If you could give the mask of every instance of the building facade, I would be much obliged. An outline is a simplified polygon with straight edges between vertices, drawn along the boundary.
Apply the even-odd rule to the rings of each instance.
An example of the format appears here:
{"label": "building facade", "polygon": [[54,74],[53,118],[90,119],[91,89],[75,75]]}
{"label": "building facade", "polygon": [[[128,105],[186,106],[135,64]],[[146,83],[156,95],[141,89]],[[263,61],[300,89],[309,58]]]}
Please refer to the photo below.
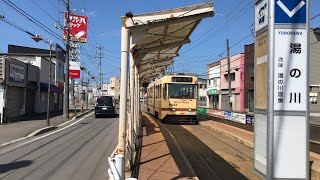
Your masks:
{"label": "building facade", "polygon": [[103,85],[102,83],[101,94],[103,96],[111,95],[110,94],[110,84],[108,83],[104,83]]}
{"label": "building facade", "polygon": [[207,86],[208,104],[208,108],[215,109],[219,109],[220,107],[220,61],[207,65]]}
{"label": "building facade", "polygon": [[[220,63],[220,74],[221,80],[220,78],[221,86],[220,84],[221,91],[220,102],[220,109],[226,111],[240,112],[244,112],[244,53],[240,53],[230,57],[230,66],[231,90],[231,94],[229,94],[228,72],[228,63],[227,58],[221,60]],[[232,109],[229,108],[229,100],[230,98],[231,105]]]}
{"label": "building facade", "polygon": [[249,44],[251,45],[245,45],[244,48],[244,92],[244,104],[245,112],[248,112],[253,113],[254,111],[254,44]]}
{"label": "building facade", "polygon": [[197,98],[198,96],[197,103],[197,107],[207,107],[207,99],[208,101],[207,92],[207,81],[206,79],[198,78],[197,89],[198,89],[198,93]]}
{"label": "building facade", "polygon": [[[45,49],[41,49],[21,46],[9,45],[8,48],[8,55],[18,60],[38,67],[40,72],[39,73],[39,85],[38,83],[39,88],[35,95],[35,105],[36,103],[35,112],[38,113],[43,113],[47,111],[47,102],[49,78],[49,65],[50,51]],[[65,51],[57,45],[56,46],[56,51],[52,51],[51,62],[51,67],[50,96],[50,111],[57,111],[62,110],[63,106],[64,75]]]}
{"label": "building facade", "polygon": [[109,94],[115,97],[116,100],[119,100],[120,98],[120,78],[118,77],[111,77],[110,80],[110,90]]}
{"label": "building facade", "polygon": [[320,83],[320,37],[320,28],[316,28],[318,29],[311,29],[310,32],[310,75],[309,73],[310,81],[310,94],[309,92],[310,98],[310,113],[320,113],[320,103],[319,99]]}
{"label": "building facade", "polygon": [[35,95],[39,88],[38,84],[39,80],[39,69],[36,67],[29,64],[24,63],[18,60],[11,57],[5,56],[1,56],[0,59],[0,107],[0,117],[1,123],[13,121],[18,117],[23,115],[30,114],[35,112]]}

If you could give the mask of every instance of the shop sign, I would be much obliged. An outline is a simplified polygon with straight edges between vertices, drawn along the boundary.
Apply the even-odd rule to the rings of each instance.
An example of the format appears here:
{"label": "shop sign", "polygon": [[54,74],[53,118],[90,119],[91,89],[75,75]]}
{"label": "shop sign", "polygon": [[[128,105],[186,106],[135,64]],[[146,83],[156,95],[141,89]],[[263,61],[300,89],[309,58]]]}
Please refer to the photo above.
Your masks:
{"label": "shop sign", "polygon": [[211,116],[218,118],[224,118],[224,112],[219,110],[209,109],[208,110],[208,115]]}
{"label": "shop sign", "polygon": [[81,66],[80,62],[70,61],[69,73],[69,77],[72,78],[80,78],[80,66]]}
{"label": "shop sign", "polygon": [[17,65],[12,63],[9,63],[9,81],[24,83],[25,77],[25,68],[22,66]]}
{"label": "shop sign", "polygon": [[[86,43],[87,39],[87,33],[88,21],[88,17],[69,13],[70,21],[69,25],[70,27],[70,40],[74,42],[77,42]],[[64,30],[63,34],[63,38],[65,41],[67,37],[67,33],[66,30]],[[66,13],[64,13],[65,18],[67,17]]]}
{"label": "shop sign", "polygon": [[200,114],[204,115],[207,114],[207,109],[205,108],[198,107],[197,109],[197,113]]}
{"label": "shop sign", "polygon": [[246,124],[251,125],[253,125],[254,121],[254,116],[248,115],[246,115]]}
{"label": "shop sign", "polygon": [[208,95],[213,95],[218,94],[218,90],[214,89],[211,89],[207,91],[208,93]]}
{"label": "shop sign", "polygon": [[232,112],[230,112],[224,111],[224,118],[228,120],[232,120]]}
{"label": "shop sign", "polygon": [[236,113],[232,113],[232,121],[238,122],[244,124],[246,124],[246,115],[244,114]]}

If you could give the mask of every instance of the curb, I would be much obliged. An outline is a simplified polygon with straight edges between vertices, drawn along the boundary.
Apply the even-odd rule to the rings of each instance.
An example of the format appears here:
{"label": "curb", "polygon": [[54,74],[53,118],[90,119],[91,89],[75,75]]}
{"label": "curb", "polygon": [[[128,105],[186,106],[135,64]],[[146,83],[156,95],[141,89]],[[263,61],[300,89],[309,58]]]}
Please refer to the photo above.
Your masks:
{"label": "curb", "polygon": [[72,121],[83,116],[84,115],[85,115],[94,110],[95,109],[89,109],[91,110],[87,110],[86,112],[81,113],[78,115],[74,116],[71,120]]}
{"label": "curb", "polygon": [[87,111],[75,116],[70,120],[56,126],[57,127],[59,128],[65,125],[70,123],[79,118],[93,111],[95,109],[89,109],[91,110],[87,110]]}
{"label": "curb", "polygon": [[55,126],[50,126],[46,127],[36,130],[25,137],[28,138],[42,134],[48,132],[52,130],[57,129],[57,127]]}
{"label": "curb", "polygon": [[253,149],[254,146],[253,143],[238,137],[235,135],[224,131],[214,127],[208,125],[202,122],[199,122],[199,126],[200,125],[209,129],[211,129],[219,133],[236,141],[249,147]]}
{"label": "curb", "polygon": [[47,132],[54,130],[63,126],[86,114],[87,114],[94,110],[93,109],[89,110],[72,118],[72,119],[68,121],[63,123],[56,126],[52,126],[41,128],[37,130],[36,130],[28,135],[11,141],[1,144],[0,143],[0,148],[11,145],[30,138]]}

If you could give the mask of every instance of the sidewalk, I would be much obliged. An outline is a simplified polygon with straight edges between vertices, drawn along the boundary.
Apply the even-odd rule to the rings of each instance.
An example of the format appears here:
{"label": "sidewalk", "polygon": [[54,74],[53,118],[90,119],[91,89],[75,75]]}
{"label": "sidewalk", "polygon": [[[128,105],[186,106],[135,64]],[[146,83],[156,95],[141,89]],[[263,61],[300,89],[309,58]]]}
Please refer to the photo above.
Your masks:
{"label": "sidewalk", "polygon": [[[12,123],[2,124],[0,126],[0,144],[2,144],[19,138],[24,137],[36,130],[42,128],[46,127],[46,114],[34,114],[36,115],[28,116],[24,117],[23,120],[17,121]],[[62,112],[58,113],[53,113],[53,117],[50,118],[50,125],[52,126],[56,126],[62,123],[66,122],[64,117],[63,116]]]}
{"label": "sidewalk", "polygon": [[163,127],[157,123],[160,123],[155,121],[150,116],[145,114],[143,117],[143,121],[142,124],[143,128],[142,147],[139,166],[139,173],[138,180],[153,179],[192,179],[194,176],[190,171],[187,164],[184,160],[173,140]]}
{"label": "sidewalk", "polygon": [[[199,124],[203,126],[207,127],[228,137],[233,139],[249,147],[253,148],[253,139],[254,137],[253,132],[248,131],[232,126],[228,125],[218,122],[210,120],[208,121],[201,121]],[[310,152],[310,161],[319,161],[320,159],[320,155],[316,153],[312,152]]]}

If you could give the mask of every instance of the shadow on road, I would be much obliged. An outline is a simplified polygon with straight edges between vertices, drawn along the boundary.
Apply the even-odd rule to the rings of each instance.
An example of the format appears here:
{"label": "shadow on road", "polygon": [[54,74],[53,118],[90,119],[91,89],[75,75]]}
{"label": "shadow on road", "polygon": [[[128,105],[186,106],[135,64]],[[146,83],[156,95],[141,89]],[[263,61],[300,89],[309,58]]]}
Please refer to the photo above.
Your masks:
{"label": "shadow on road", "polygon": [[18,169],[26,167],[32,164],[32,161],[28,160],[24,160],[22,161],[18,161],[6,164],[0,164],[0,174],[5,173],[9,171]]}

